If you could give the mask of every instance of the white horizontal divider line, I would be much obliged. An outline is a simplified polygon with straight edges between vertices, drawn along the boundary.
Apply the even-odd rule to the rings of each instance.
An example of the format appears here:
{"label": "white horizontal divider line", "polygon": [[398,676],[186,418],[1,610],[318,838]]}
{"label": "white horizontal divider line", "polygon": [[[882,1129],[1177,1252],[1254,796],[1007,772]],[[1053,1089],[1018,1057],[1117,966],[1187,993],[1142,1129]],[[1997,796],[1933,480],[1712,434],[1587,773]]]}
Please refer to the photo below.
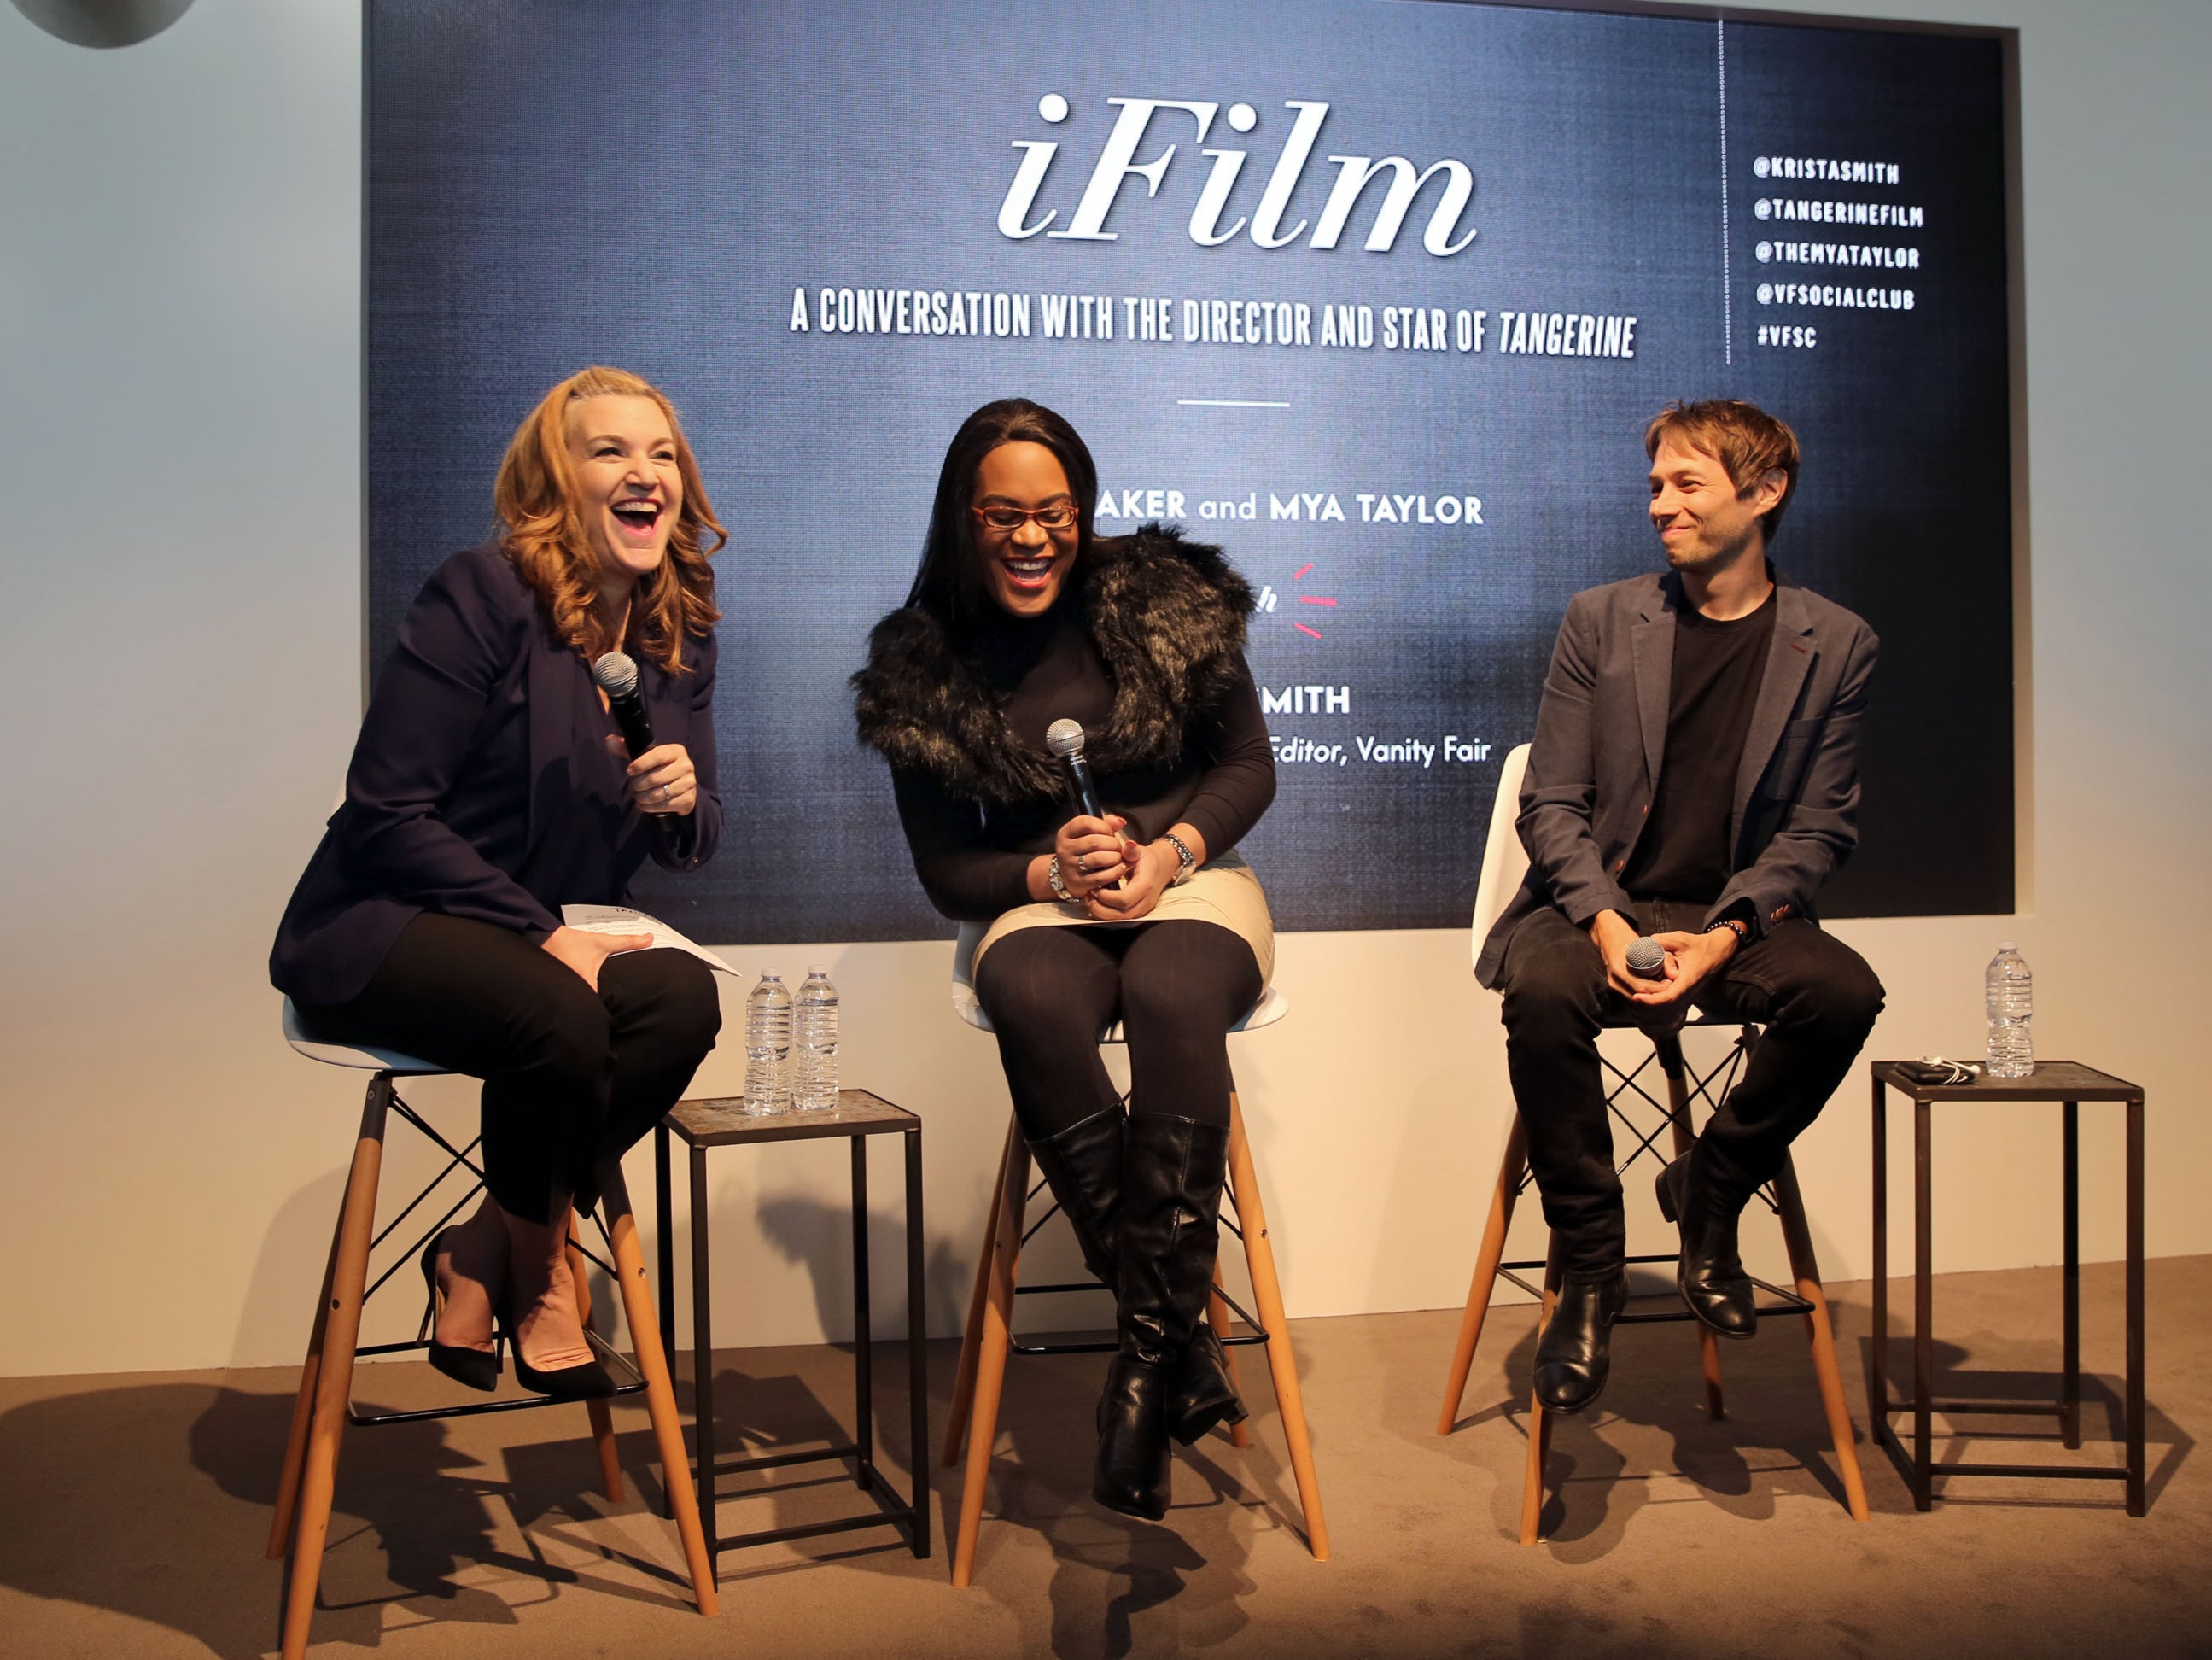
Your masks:
{"label": "white horizontal divider line", "polygon": [[1287,409],[1291,407],[1289,401],[1199,398],[1184,398],[1176,400],[1180,406],[1267,409]]}

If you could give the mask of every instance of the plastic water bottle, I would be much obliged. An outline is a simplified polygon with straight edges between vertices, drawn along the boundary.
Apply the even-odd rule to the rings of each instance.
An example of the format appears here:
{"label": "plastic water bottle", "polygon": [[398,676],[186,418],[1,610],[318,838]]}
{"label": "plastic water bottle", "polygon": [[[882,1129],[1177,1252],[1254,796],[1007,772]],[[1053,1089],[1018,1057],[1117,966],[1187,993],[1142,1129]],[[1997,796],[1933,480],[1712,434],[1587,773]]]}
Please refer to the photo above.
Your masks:
{"label": "plastic water bottle", "polygon": [[745,1049],[747,1060],[744,1096],[746,1114],[756,1116],[781,1115],[791,1111],[790,1056],[793,1000],[777,974],[765,971],[746,998]]}
{"label": "plastic water bottle", "polygon": [[2033,1013],[2033,975],[2014,942],[2002,942],[1985,971],[1985,1000],[1988,1030],[1986,1074],[1992,1079],[2014,1079],[2030,1076],[2033,1071],[2033,1052],[2030,1024]]}
{"label": "plastic water bottle", "polygon": [[792,1038],[793,1104],[800,1111],[832,1110],[838,1104],[839,997],[824,966],[810,965],[808,977],[794,995]]}

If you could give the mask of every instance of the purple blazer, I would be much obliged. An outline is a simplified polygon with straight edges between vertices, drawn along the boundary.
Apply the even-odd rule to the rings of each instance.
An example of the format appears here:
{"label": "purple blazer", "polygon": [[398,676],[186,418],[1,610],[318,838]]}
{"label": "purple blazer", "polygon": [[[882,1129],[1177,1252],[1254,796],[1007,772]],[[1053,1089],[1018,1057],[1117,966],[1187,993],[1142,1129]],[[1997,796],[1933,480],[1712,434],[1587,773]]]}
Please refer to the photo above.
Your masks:
{"label": "purple blazer", "polygon": [[648,853],[673,869],[695,869],[714,853],[722,825],[712,710],[717,649],[712,635],[690,641],[685,672],[673,678],[647,660],[638,665],[656,742],[684,744],[698,772],[698,806],[682,824],[673,857],[665,857],[623,787],[628,756],[580,655],[556,639],[536,596],[494,543],[457,553],[432,574],[402,623],[393,652],[376,682],[347,774],[345,794],[284,911],[270,961],[273,984],[303,1005],[341,1005],[362,993],[407,922],[425,910],[488,922],[539,940],[558,926],[562,903],[618,903]]}

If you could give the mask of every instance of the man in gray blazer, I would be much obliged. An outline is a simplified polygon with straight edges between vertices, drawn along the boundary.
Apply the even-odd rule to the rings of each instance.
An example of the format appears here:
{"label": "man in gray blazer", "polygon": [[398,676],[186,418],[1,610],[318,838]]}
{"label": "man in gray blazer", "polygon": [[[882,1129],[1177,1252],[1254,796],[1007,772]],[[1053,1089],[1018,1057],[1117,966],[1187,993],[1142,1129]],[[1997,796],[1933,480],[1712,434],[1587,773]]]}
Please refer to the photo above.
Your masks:
{"label": "man in gray blazer", "polygon": [[[1844,1077],[1881,1007],[1882,988],[1863,958],[1816,926],[1815,895],[1856,843],[1856,743],[1878,642],[1859,617],[1777,576],[1765,552],[1796,483],[1799,446],[1788,426],[1747,403],[1716,401],[1668,406],[1647,429],[1651,516],[1670,569],[1582,592],[1570,602],[1546,680],[1517,823],[1532,867],[1484,945],[1476,975],[1502,994],[1510,1073],[1547,1219],[1562,1251],[1565,1282],[1537,1354],[1535,1389],[1547,1408],[1575,1413],[1596,1400],[1607,1377],[1609,1329],[1626,1298],[1626,1227],[1595,1041],[1605,1024],[1662,1025],[1697,1008],[1766,1026],[1743,1074],[1687,1155],[1660,1172],[1659,1203],[1682,1234],[1678,1286],[1696,1317],[1723,1335],[1748,1338],[1756,1324],[1752,1288],[1736,1254],[1737,1215]],[[1644,934],[1664,952],[1656,978],[1632,972],[1627,952]]]}

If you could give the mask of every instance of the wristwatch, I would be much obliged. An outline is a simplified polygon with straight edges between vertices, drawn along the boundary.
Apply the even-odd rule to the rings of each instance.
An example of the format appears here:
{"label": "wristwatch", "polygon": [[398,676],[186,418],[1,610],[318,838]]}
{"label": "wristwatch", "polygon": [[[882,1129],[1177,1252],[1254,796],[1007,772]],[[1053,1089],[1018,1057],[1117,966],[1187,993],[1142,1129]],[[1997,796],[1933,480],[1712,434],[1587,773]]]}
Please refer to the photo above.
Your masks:
{"label": "wristwatch", "polygon": [[1189,879],[1197,867],[1197,861],[1194,854],[1180,836],[1170,830],[1164,833],[1163,839],[1173,845],[1180,861],[1179,870],[1170,883],[1170,886],[1180,886]]}

